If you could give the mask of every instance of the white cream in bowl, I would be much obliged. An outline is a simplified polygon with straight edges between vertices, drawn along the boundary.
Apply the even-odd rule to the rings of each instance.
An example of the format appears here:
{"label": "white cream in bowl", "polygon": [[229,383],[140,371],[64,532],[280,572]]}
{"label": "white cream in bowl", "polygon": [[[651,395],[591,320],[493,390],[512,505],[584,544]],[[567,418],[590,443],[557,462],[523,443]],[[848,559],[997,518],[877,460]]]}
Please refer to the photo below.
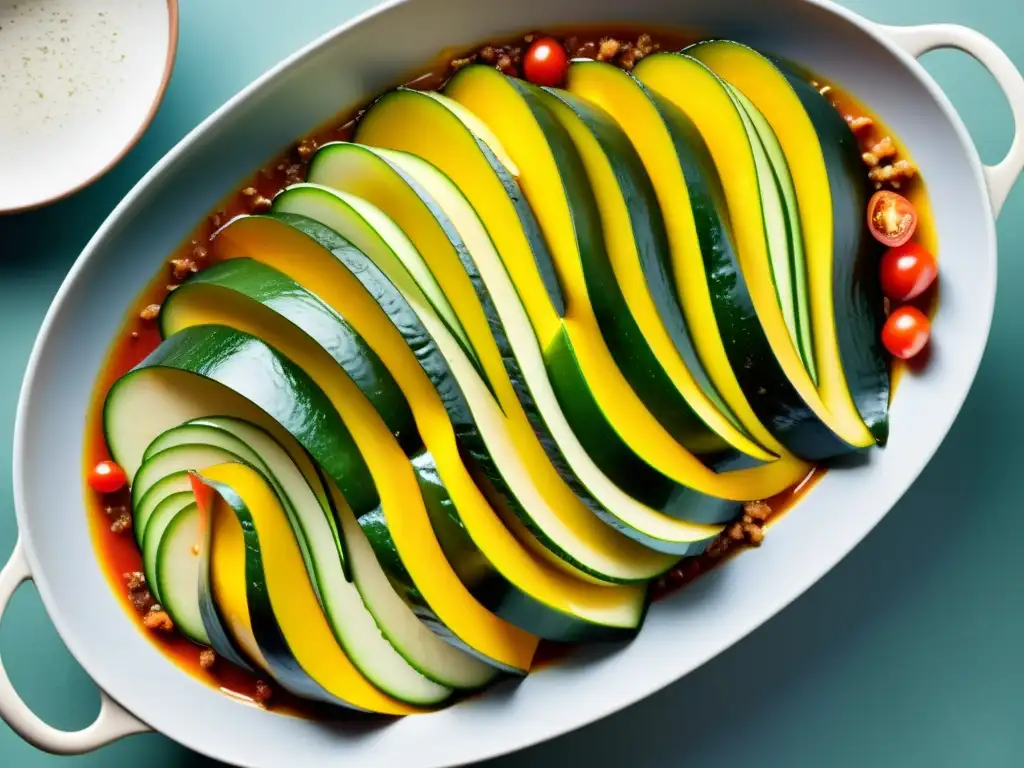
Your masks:
{"label": "white cream in bowl", "polygon": [[34,207],[58,199],[91,182],[108,170],[137,140],[155,113],[170,73],[176,41],[176,0],[0,0],[0,213]]}

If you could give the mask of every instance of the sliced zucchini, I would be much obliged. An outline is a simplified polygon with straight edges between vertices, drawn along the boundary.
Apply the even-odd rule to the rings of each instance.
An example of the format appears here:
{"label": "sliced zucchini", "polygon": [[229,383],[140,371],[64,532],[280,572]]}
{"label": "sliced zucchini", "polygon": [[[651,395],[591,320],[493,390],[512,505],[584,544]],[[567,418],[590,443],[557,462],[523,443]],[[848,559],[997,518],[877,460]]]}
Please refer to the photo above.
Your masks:
{"label": "sliced zucchini", "polygon": [[145,534],[140,545],[143,562],[143,569],[152,593],[158,603],[163,602],[161,586],[156,576],[156,568],[157,552],[164,534],[168,526],[181,510],[195,502],[190,491],[183,491],[171,494],[165,498],[155,507]]}
{"label": "sliced zucchini", "polygon": [[[181,464],[201,471],[211,464],[203,450],[223,452],[225,461],[245,460],[270,483],[289,521],[294,538],[302,553],[306,574],[335,634],[343,645],[352,644],[353,633],[361,622],[373,622],[372,614],[365,611],[360,593],[347,580],[339,553],[346,550],[336,546],[317,496],[304,479],[300,470],[282,447],[263,431],[231,419],[221,418],[177,427],[160,436],[155,443],[170,446],[154,454],[136,476],[141,478],[148,464],[172,452],[183,455]],[[358,654],[355,664],[374,684],[404,701],[420,704],[435,704],[447,698],[452,691],[408,664],[395,664],[385,628],[384,639],[377,635],[376,651]],[[438,674],[467,673],[464,682],[472,685],[481,679],[481,663],[446,645],[423,628],[423,632],[443,648],[428,649],[435,660],[450,651],[449,665]],[[240,443],[242,456],[211,446],[183,444],[179,441],[199,437],[222,442],[235,435],[214,424],[229,424],[236,432],[245,434],[250,443]],[[143,552],[148,555],[151,541],[154,548],[152,559],[156,558],[154,536],[162,532],[159,506],[151,519],[155,530],[148,528]],[[388,600],[388,596],[376,594],[377,599]],[[464,656],[462,667],[454,662]],[[324,492],[317,477],[317,486]]]}
{"label": "sliced zucchini", "polygon": [[[249,259],[234,259],[204,271],[203,275],[183,286],[166,302],[162,313],[164,332],[171,334],[190,327],[217,325],[233,328],[267,343],[305,371],[324,392],[349,431],[369,468],[370,482],[374,483],[382,503],[377,509],[364,511],[360,519],[376,549],[405,596],[418,605],[430,624],[446,638],[453,634],[433,615],[401,560],[392,556],[397,547],[389,531],[402,525],[403,516],[426,521],[432,518],[426,502],[444,504],[448,494],[424,496],[419,488],[430,484],[437,471],[431,454],[422,452],[412,463],[403,455],[399,446],[385,432],[386,428],[370,402],[359,390],[344,368],[339,368],[318,341],[271,309],[273,301],[265,305],[248,297],[241,286],[258,282],[260,275],[280,286],[282,296],[306,292],[303,288],[272,268]],[[432,476],[422,479],[424,471]]]}
{"label": "sliced zucchini", "polygon": [[191,492],[189,502],[168,520],[160,535],[153,557],[152,576],[149,580],[151,587],[159,585],[160,591],[158,599],[170,616],[176,628],[194,642],[204,645],[211,645],[210,639],[203,622],[199,601],[201,560],[198,546],[202,539],[199,513]]}
{"label": "sliced zucchini", "polygon": [[771,124],[792,173],[806,253],[815,358],[819,372],[818,389],[827,408],[843,427],[841,432],[851,444],[862,448],[872,443],[856,421],[863,421],[876,442],[884,443],[888,432],[889,366],[880,342],[880,325],[885,322],[877,268],[878,247],[861,221],[871,192],[863,171],[858,144],[846,123],[826,99],[783,62],[777,64],[747,46],[724,40],[698,44],[685,51],[742,91]]}
{"label": "sliced zucchini", "polygon": [[759,141],[728,85],[697,60],[675,53],[660,53],[644,58],[633,72],[638,80],[679,108],[692,121],[703,138],[723,186],[723,196],[735,248],[713,252],[714,263],[706,266],[717,267],[712,292],[716,315],[733,368],[756,414],[789,451],[808,460],[818,460],[850,452],[851,445],[839,436],[842,426],[825,406],[790,335],[778,299],[772,275],[770,245],[787,240],[768,238],[768,230],[784,232],[787,224],[776,217],[767,222],[761,194],[761,177],[771,169],[758,168],[753,143]]}
{"label": "sliced zucchini", "polygon": [[[482,408],[490,423],[480,427],[489,453],[514,451],[502,426],[503,419],[483,381],[428,306],[412,307],[370,260],[332,231],[308,218],[280,213],[277,217],[249,217],[231,222],[213,241],[219,259],[250,253],[284,271],[306,286],[315,286],[320,298],[344,315],[384,360],[408,398],[429,451],[436,460],[438,472],[470,536],[489,562],[512,585],[535,598],[534,612],[506,617],[518,625],[541,629],[548,626],[536,608],[573,620],[577,637],[588,632],[595,636],[622,635],[635,631],[645,603],[643,587],[608,588],[589,584],[537,562],[506,530],[469,475],[459,453],[452,424],[425,371],[441,373],[439,385],[449,393],[468,390],[465,399]],[[400,557],[419,588],[423,587],[412,566],[426,551],[420,540],[408,539],[403,527],[387,521]],[[460,405],[456,416],[462,426],[461,437],[471,443],[480,439],[467,433],[481,421],[477,410],[470,417]],[[440,354],[424,354],[437,338],[446,346],[443,350],[455,366],[454,377]],[[475,456],[481,453],[470,446],[466,449]]]}
{"label": "sliced zucchini", "polygon": [[[215,491],[202,481],[197,474],[189,472],[188,477],[199,515],[198,527],[200,536],[199,542],[198,607],[204,630],[214,651],[234,665],[251,672],[256,672],[261,668],[255,661],[261,656],[251,632],[251,625],[246,624],[247,632],[239,632],[237,641],[231,626],[231,616],[222,609],[217,600],[217,592],[224,599],[228,600],[233,596],[246,601],[247,581],[224,577],[233,571],[229,566],[234,565],[234,571],[245,573],[248,560],[254,557],[252,552],[241,553],[236,549],[228,548],[218,560],[218,568],[215,574],[213,567],[214,516],[211,512],[215,499]],[[259,563],[254,561],[252,568],[259,568]],[[237,593],[230,590],[241,587]],[[240,555],[237,560],[231,560]]]}
{"label": "sliced zucchini", "polygon": [[[317,588],[321,585],[319,562],[332,557],[343,563],[346,555],[329,507],[297,509],[290,499],[293,493],[308,490],[307,482],[290,461],[281,465],[281,469],[288,472],[283,486],[274,469],[267,466],[258,452],[252,446],[227,430],[198,430],[190,425],[173,427],[156,438],[154,444],[168,446],[157,452],[152,451],[153,442],[146,452],[149,456],[139,469],[132,487],[133,497],[139,492],[144,500],[150,485],[158,479],[173,474],[178,475],[228,461],[243,461],[252,465],[270,481],[281,498],[295,530],[304,560]],[[145,550],[145,540],[149,525],[148,506],[142,506],[134,515],[133,523],[140,546]],[[334,543],[333,552],[324,545]],[[319,558],[313,553],[319,549]],[[318,482],[314,472],[313,481]]]}
{"label": "sliced zucchini", "polygon": [[[224,327],[187,328],[164,341],[140,366],[113,385],[105,406],[105,420],[112,450],[115,442],[121,446],[119,454],[130,460],[128,448],[141,442],[135,432],[141,419],[147,426],[162,419],[175,425],[216,412],[256,423],[286,445],[302,437],[302,443],[325,469],[353,466],[342,453],[355,450],[345,427],[322,391],[296,366],[262,342]],[[447,564],[425,520],[406,534],[416,544],[410,546],[412,564],[406,563],[417,584],[444,624],[469,647],[504,668],[527,670],[537,640],[501,621],[480,606],[464,591]],[[366,477],[348,481],[369,484],[369,492],[377,493],[368,471]]]}
{"label": "sliced zucchini", "polygon": [[[519,516],[528,530],[527,542],[537,540],[570,566],[598,580],[613,583],[644,582],[670,568],[676,558],[646,549],[599,522],[558,476],[534,430],[533,424],[544,424],[531,401],[517,394],[511,382],[524,380],[508,347],[501,321],[488,297],[486,313],[469,285],[468,276],[458,260],[443,261],[444,253],[431,253],[432,268],[449,283],[468,289],[449,292],[464,324],[478,332],[470,335],[497,394],[497,405],[505,414],[504,424],[494,421],[494,428],[505,428],[516,445],[515,452],[490,451],[496,478],[509,509]],[[286,190],[275,201],[275,205],[296,213],[305,212],[353,242],[363,252],[374,252],[391,240],[408,240],[394,221],[378,211],[377,228],[370,228],[344,198],[326,188],[307,185]],[[388,280],[416,304],[415,293],[403,289],[409,276],[398,274]],[[393,193],[391,207],[412,201]],[[415,194],[405,185],[406,196]],[[526,409],[535,417],[531,421]]]}
{"label": "sliced zucchini", "polygon": [[190,493],[191,487],[187,470],[181,470],[165,476],[153,484],[132,509],[133,525],[138,543],[141,547],[144,536],[144,530],[140,533],[138,529],[142,521],[149,521],[158,506],[168,497],[177,493]]}
{"label": "sliced zucchini", "polygon": [[[453,220],[434,196],[381,150],[345,143],[326,144],[313,158],[309,172],[310,180],[333,188],[340,187],[381,206],[424,254],[464,320],[486,363],[501,376],[499,365],[504,365],[519,402],[510,402],[506,411],[516,412],[522,408],[547,433],[514,356],[500,316],[467,244]],[[552,383],[563,407],[593,457],[624,488],[638,498],[654,506],[674,499],[671,480],[652,476],[607,425],[579,371],[570,337],[572,331],[569,318],[545,353],[552,373],[564,371],[576,375],[552,376]],[[706,510],[705,520],[723,513]],[[707,500],[712,508],[723,506],[719,500]],[[485,233],[478,247],[490,245]],[[491,472],[491,478],[501,485],[501,476]],[[287,190],[278,200],[286,199],[293,193]],[[565,309],[570,314],[575,311],[571,302]],[[472,231],[480,234],[479,222]],[[509,397],[508,388],[501,390]],[[456,213],[462,215],[464,205]]]}
{"label": "sliced zucchini", "polygon": [[[350,570],[340,570],[341,561],[332,560],[330,547],[319,547],[313,562],[314,588],[335,634],[344,645],[352,631],[352,617],[358,615],[360,607],[352,603],[351,587],[341,582],[351,575],[364,605],[375,619],[384,636],[418,673],[443,686],[465,689],[478,688],[494,678],[495,669],[465,654],[438,638],[417,620],[411,609],[402,602],[389,584],[372,553],[367,556],[367,545],[362,532],[350,528],[341,532],[345,563]],[[317,513],[322,510],[319,495],[328,495],[320,475],[305,454],[300,455],[313,473],[313,482],[307,484],[298,465],[268,433],[257,427],[237,419],[216,417],[187,423],[164,434],[151,445],[169,445],[180,439],[218,439],[218,433],[227,431],[243,439],[258,454],[259,462],[252,462],[255,467],[274,468],[261,473],[273,485],[287,513],[313,522],[306,526],[320,537],[317,543],[329,541],[322,525],[316,523]],[[389,652],[381,654],[370,653],[358,655],[355,660],[362,673],[384,690],[408,692],[396,696],[405,700],[412,695],[415,701],[429,701],[443,692],[423,685],[411,671],[392,664]],[[342,529],[353,514],[336,489],[326,507]],[[408,694],[422,688],[418,694]]]}
{"label": "sliced zucchini", "polygon": [[[521,303],[515,300],[516,293],[479,218],[454,184],[444,175],[424,161],[404,153],[389,153],[388,157],[416,178],[442,205],[457,224],[501,312],[509,314],[503,321],[521,361],[529,361],[531,374],[526,378],[534,385],[534,396],[569,462],[587,476],[586,488],[606,501],[603,505],[595,504],[595,511],[606,516],[606,520],[631,535],[654,535],[643,541],[653,548],[679,546],[688,541],[693,552],[695,542],[698,549],[714,526],[700,526],[669,518],[637,503],[608,481],[589,460],[558,408],[551,384],[543,373],[543,362],[533,334],[522,330],[530,327]],[[709,514],[724,499],[762,498],[757,492],[777,486],[784,489],[788,485],[781,483],[792,470],[775,462],[758,468],[718,475],[704,467],[691,455],[684,454],[689,460],[687,483],[706,495],[706,501],[713,509],[701,509],[697,499],[686,509],[700,519],[701,514]]]}
{"label": "sliced zucchini", "polygon": [[[704,454],[702,460],[720,468],[775,459],[733,423],[729,407],[720,401],[690,343],[689,332],[679,321],[670,335],[658,314],[663,311],[678,320],[678,306],[662,264],[649,262],[665,255],[659,214],[652,217],[651,236],[634,237],[632,226],[657,211],[635,157],[610,146],[624,138],[597,110],[577,102],[579,117],[567,106],[561,113],[552,97],[531,86],[483,67],[468,67],[452,78],[445,90],[492,126],[519,164],[522,190],[531,202],[553,252],[567,301],[562,328],[534,326],[542,340],[548,371],[564,413],[592,459],[618,485],[642,502],[684,518],[687,491],[651,466],[651,460],[664,464],[682,450],[673,433],[689,448]],[[608,256],[608,249],[617,256],[617,265],[635,298],[631,310]],[[656,271],[649,282],[657,287],[656,296],[647,291],[642,272]],[[636,307],[646,324],[646,335],[633,317]],[[622,197],[623,183],[639,193]],[[587,392],[581,394],[579,381],[586,382]],[[685,363],[675,343],[687,353]],[[642,268],[640,253],[648,259]]]}
{"label": "sliced zucchini", "polygon": [[[460,131],[444,130],[449,125],[464,126],[465,110],[448,98],[439,94],[402,88],[381,96],[359,121],[354,138],[356,143],[411,152],[443,168],[444,163],[436,161],[446,158],[459,163],[464,175],[452,179],[464,189],[465,181],[484,185],[495,203],[483,216],[493,215],[502,222],[501,246],[509,255],[510,270],[522,270],[524,279],[533,289],[523,299],[531,316],[560,316],[564,311],[564,298],[552,258],[532,210],[522,195],[512,170],[502,160],[508,156],[498,143],[490,131],[469,120],[482,133],[478,134],[469,129]],[[420,121],[421,130],[410,130],[409,119]]]}
{"label": "sliced zucchini", "polygon": [[774,131],[761,112],[739,89],[727,84],[738,105],[751,139],[751,146],[754,152],[766,221],[785,224],[769,230],[771,265],[777,295],[789,333],[812,380],[817,385],[818,380],[813,351],[813,337],[807,288],[807,267],[800,224],[800,217],[791,171]]}
{"label": "sliced zucchini", "polygon": [[[240,460],[252,464],[271,481],[293,519],[300,536],[300,546],[312,574],[316,569],[309,554],[310,548],[307,542],[311,534],[335,541],[346,578],[350,578],[344,540],[339,534],[333,508],[316,467],[306,451],[296,443],[287,461],[276,459],[282,447],[268,432],[248,422],[224,416],[211,416],[174,427],[161,434],[147,447],[143,458],[144,464],[155,455],[171,448],[185,444],[218,446],[232,453]],[[320,508],[321,516],[310,506],[297,512],[291,500],[299,495],[303,496],[311,490]],[[274,457],[280,466],[273,467],[267,464],[267,457]],[[199,465],[187,469],[201,469]]]}
{"label": "sliced zucchini", "polygon": [[[532,265],[533,261],[509,246],[523,239],[517,233],[523,215],[517,206],[522,202],[522,193],[516,185],[510,196],[509,185],[497,184],[493,177],[501,171],[494,166],[493,158],[463,136],[470,131],[457,118],[430,99],[410,100],[394,101],[372,125],[376,127],[358,135],[381,145],[415,147],[415,155],[431,162],[443,172],[446,165],[452,171],[451,184],[460,196],[465,193],[487,229],[518,292],[535,327],[553,327],[557,316],[544,294],[535,290],[541,281]],[[427,124],[428,118],[432,136],[445,136],[445,141],[426,144],[406,130],[411,123]],[[771,489],[771,482],[786,474],[773,470],[764,475],[744,475],[745,482],[751,485],[761,481],[761,490]],[[593,498],[593,492],[577,482],[574,489],[583,500],[593,504],[592,510],[601,515],[601,500]],[[437,149],[449,146],[465,147],[458,155]],[[680,459],[684,466],[696,464],[692,455],[687,454]],[[785,488],[790,481],[763,495],[770,495]],[[735,490],[716,495],[734,499]],[[552,415],[547,426],[550,430],[558,416]],[[471,147],[477,147],[476,156],[469,160]],[[564,471],[562,477],[571,481],[572,472]],[[538,382],[530,382],[531,389],[545,386]],[[412,155],[402,153],[396,156],[407,158]],[[530,230],[537,223],[531,218]],[[381,110],[383,100],[374,108]],[[689,481],[680,479],[680,483],[690,485]],[[435,198],[439,194],[430,189]]]}
{"label": "sliced zucchini", "polygon": [[[669,269],[695,349],[711,381],[738,420],[754,439],[782,455],[784,449],[754,413],[731,366],[713,307],[710,283],[715,272],[705,269],[705,260],[721,249],[731,248],[730,235],[721,200],[719,180],[703,141],[692,122],[682,112],[617,67],[605,62],[578,60],[570,64],[566,84],[568,91],[604,110],[621,126],[638,154],[653,185],[666,228],[671,258]],[[652,445],[647,450],[664,454],[665,448]],[[631,414],[627,422],[639,425],[638,414]]]}
{"label": "sliced zucchini", "polygon": [[145,505],[140,504],[152,486],[168,475],[185,473],[189,470],[202,468],[206,466],[236,459],[236,454],[229,450],[214,445],[192,444],[174,446],[153,456],[142,464],[131,486],[133,517],[133,527],[137,543],[142,546],[149,521],[156,508],[152,503]]}
{"label": "sliced zucchini", "polygon": [[[214,598],[237,644],[287,691],[306,698],[382,714],[403,715],[422,711],[419,707],[399,700],[376,688],[358,669],[349,654],[383,653],[391,647],[384,641],[372,619],[364,610],[365,622],[352,634],[371,646],[344,648],[337,640],[317,600],[285,512],[270,484],[254,469],[238,462],[209,467],[197,477],[215,493],[196,495],[200,512],[211,519],[210,561]],[[361,611],[345,618],[348,625],[355,625]],[[354,597],[353,608],[362,608],[354,588],[348,585]],[[392,651],[395,664],[406,665],[403,659]]]}
{"label": "sliced zucchini", "polygon": [[518,180],[553,251],[568,305],[574,300],[570,276],[581,259],[597,322],[620,369],[674,439],[712,464],[735,459],[740,449],[762,461],[776,458],[743,433],[705,375],[684,323],[665,268],[668,254],[663,222],[643,167],[620,129],[598,110],[560,91],[544,92],[485,66],[462,68],[447,84],[444,93],[462,104],[490,126],[520,168]]}
{"label": "sliced zucchini", "polygon": [[[192,279],[203,283],[226,282],[236,291],[268,305],[321,341],[338,363],[344,367],[370,399],[397,439],[408,450],[416,450],[422,443],[407,403],[385,366],[346,321],[328,308],[313,296],[274,270],[261,271],[258,264],[247,262],[237,265],[231,263],[215,265],[213,272],[205,270]],[[299,464],[308,483],[316,489],[314,465],[307,458]],[[159,322],[164,337],[168,336],[167,319],[163,313],[174,306],[169,299],[164,305]],[[231,432],[231,424],[215,421],[210,426]],[[252,426],[239,421],[239,429],[249,430]],[[325,492],[323,507],[329,509]],[[248,440],[249,432],[238,437]]]}
{"label": "sliced zucchini", "polygon": [[386,572],[378,560],[366,534],[332,482],[328,481],[329,488],[334,496],[339,519],[351,552],[354,581],[368,610],[391,645],[412,667],[438,684],[461,690],[474,690],[482,687],[496,678],[499,670],[492,664],[486,663],[447,642],[426,627],[407,602],[402,599],[389,580]]}

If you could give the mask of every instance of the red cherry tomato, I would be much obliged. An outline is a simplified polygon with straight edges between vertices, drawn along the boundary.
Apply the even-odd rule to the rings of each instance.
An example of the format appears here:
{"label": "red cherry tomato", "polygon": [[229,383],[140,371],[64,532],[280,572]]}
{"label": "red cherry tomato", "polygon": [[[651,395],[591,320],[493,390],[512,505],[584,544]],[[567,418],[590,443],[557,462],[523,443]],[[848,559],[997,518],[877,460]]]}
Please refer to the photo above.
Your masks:
{"label": "red cherry tomato", "polygon": [[106,494],[113,493],[124,488],[127,483],[126,473],[119,465],[112,461],[100,461],[91,471],[88,476],[88,484],[95,492]]}
{"label": "red cherry tomato", "polygon": [[882,341],[887,350],[895,357],[906,360],[915,356],[925,347],[928,342],[930,334],[930,321],[921,311],[911,306],[904,306],[896,309],[889,316],[882,330]]}
{"label": "red cherry tomato", "polygon": [[916,229],[918,218],[916,210],[911,202],[902,196],[890,191],[879,191],[874,194],[869,203],[867,215],[868,226],[874,238],[886,246],[893,247],[902,245],[910,240]]}
{"label": "red cherry tomato", "polygon": [[534,41],[527,50],[523,60],[523,68],[527,80],[536,85],[553,87],[561,85],[565,78],[568,67],[568,57],[564,48],[558,41],[551,38],[541,38]]}
{"label": "red cherry tomato", "polygon": [[927,249],[915,242],[910,242],[888,250],[883,256],[880,266],[882,288],[886,296],[893,300],[902,302],[910,300],[922,294],[934,281],[939,273],[935,258]]}

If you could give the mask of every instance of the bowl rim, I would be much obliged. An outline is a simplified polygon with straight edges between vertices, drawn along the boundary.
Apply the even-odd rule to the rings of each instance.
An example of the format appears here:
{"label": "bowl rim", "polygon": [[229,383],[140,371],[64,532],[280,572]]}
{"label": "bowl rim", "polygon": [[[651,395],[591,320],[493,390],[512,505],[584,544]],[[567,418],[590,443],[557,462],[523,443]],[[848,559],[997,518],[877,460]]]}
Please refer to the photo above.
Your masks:
{"label": "bowl rim", "polygon": [[[66,199],[96,182],[114,168],[138,142],[151,124],[164,98],[173,70],[177,52],[179,33],[179,0],[166,0],[168,12],[168,39],[165,62],[160,84],[156,90],[150,105],[134,133],[120,150],[116,153],[102,166],[86,178],[64,189],[28,203],[0,209],[0,216],[17,214],[36,210]],[[82,253],[88,250],[88,244]]]}
{"label": "bowl rim", "polygon": [[[26,527],[25,445],[29,437],[27,421],[32,389],[43,354],[55,329],[55,315],[82,271],[125,214],[175,160],[248,99],[253,98],[271,81],[342,36],[355,32],[370,19],[420,0],[389,0],[341,24],[279,62],[232,97],[188,133],[145,174],[114,209],[87,244],[66,277],[47,311],[29,359],[17,406],[14,435],[14,482],[15,512],[25,556],[34,575],[43,573]],[[678,674],[676,669],[645,682],[640,689],[591,703],[579,713],[559,718],[556,724],[531,729],[529,733],[521,733],[514,747],[492,743],[476,750],[470,759],[483,760],[531,746],[594,722],[627,707],[673,683],[743,638],[790,604],[835,567],[887,515],[891,505],[880,513],[872,513],[867,527],[829,554],[826,562],[809,570],[799,585],[765,617],[749,623],[727,643],[714,646]],[[880,25],[830,0],[797,0],[823,10],[867,35],[902,63],[927,92],[949,120],[971,166],[975,184],[991,211],[991,199],[983,172],[983,164],[963,122],[946,95],[915,58],[894,42]],[[995,272],[984,306],[974,308],[984,312],[982,327],[984,344],[974,351],[963,391],[951,393],[949,419],[943,427],[943,437],[961,409],[976,374],[990,334],[995,298]],[[45,577],[36,583],[48,615],[75,658],[102,689],[89,663],[82,662],[93,652],[83,652],[78,636],[65,634],[62,616],[50,608],[56,603]],[[175,727],[173,738],[190,748],[225,761],[235,760],[224,745],[204,743]],[[895,505],[936,452],[941,442],[917,456],[917,462],[907,467],[908,479],[892,500]],[[985,235],[994,252],[996,244],[994,215],[985,216]]]}

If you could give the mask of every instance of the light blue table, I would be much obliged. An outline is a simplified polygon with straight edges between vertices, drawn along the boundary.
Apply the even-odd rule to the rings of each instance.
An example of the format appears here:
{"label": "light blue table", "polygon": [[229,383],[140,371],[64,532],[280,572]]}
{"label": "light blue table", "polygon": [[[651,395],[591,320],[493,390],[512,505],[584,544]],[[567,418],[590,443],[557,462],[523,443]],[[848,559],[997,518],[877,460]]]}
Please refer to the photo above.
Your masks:
{"label": "light blue table", "polygon": [[[864,544],[820,584],[788,610],[704,668],[640,705],[557,741],[490,763],[493,768],[520,766],[713,766],[989,768],[1024,765],[1024,519],[1022,500],[1024,358],[1018,329],[1024,325],[1024,302],[1017,294],[1024,282],[1024,191],[1015,191],[1000,221],[1000,290],[991,342],[973,391],[946,444],[906,498]],[[65,272],[87,240],[124,193],[180,137],[242,86],[293,50],[374,3],[370,0],[307,0],[284,4],[267,0],[182,0],[179,57],[166,99],[148,133],[117,169],[90,189],[52,208],[0,221],[0,322],[5,360],[0,369],[0,465],[9,466],[12,423],[21,374],[40,321]],[[60,642],[31,586],[17,594],[0,636],[0,651],[18,690],[39,714],[58,727],[79,728],[92,721],[98,706],[97,691]],[[1024,67],[1024,3],[1014,0],[847,0],[846,5],[872,18],[893,23],[950,21],[968,24],[990,36]],[[1009,141],[1010,112],[984,71],[965,56],[941,52],[924,60],[964,116],[986,162],[1000,159]],[[147,766],[213,766],[157,735],[134,737],[92,755],[62,759],[36,752],[0,723],[0,766]],[[8,473],[0,474],[0,557],[5,558],[16,538]],[[239,14],[247,16],[244,36],[232,33]]]}

